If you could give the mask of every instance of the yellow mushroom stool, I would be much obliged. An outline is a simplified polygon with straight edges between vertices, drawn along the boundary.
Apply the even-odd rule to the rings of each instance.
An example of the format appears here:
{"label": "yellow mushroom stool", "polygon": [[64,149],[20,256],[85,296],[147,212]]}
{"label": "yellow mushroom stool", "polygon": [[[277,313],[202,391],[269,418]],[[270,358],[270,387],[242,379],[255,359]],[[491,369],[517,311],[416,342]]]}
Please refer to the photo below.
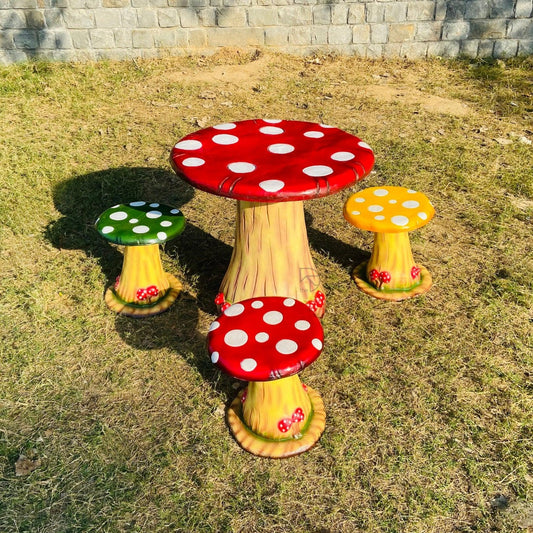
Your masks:
{"label": "yellow mushroom stool", "polygon": [[105,296],[106,303],[111,310],[127,316],[138,317],[152,316],[163,312],[171,306],[181,291],[182,284],[172,275],[163,271],[158,245],[180,234],[185,226],[185,217],[178,209],[158,203],[148,203],[144,201],[136,201],[128,204],[120,204],[108,209],[100,215],[95,224],[97,231],[107,240],[118,245],[124,245],[124,260],[121,274],[117,278],[114,286],[107,289]]}
{"label": "yellow mushroom stool", "polygon": [[384,186],[367,188],[352,195],[344,204],[344,218],[357,228],[374,232],[375,237],[372,254],[369,260],[355,268],[352,275],[359,289],[376,298],[394,301],[398,301],[416,296],[429,290],[432,280],[430,273],[424,266],[415,263],[412,255],[408,232],[423,226],[434,216],[435,210],[431,203],[423,193],[397,186]]}

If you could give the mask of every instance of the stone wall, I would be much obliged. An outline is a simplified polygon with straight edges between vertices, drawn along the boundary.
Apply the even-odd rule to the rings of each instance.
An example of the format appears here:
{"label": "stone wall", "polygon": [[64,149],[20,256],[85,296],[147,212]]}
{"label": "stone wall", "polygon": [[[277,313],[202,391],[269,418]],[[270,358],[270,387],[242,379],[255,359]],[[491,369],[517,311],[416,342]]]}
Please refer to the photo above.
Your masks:
{"label": "stone wall", "polygon": [[266,47],[292,53],[326,52],[331,51],[368,57],[390,57],[459,56],[503,58],[533,54],[533,0],[226,0],[0,0],[0,65],[38,57],[60,60],[121,59],[140,57],[154,57],[212,50],[222,46],[241,47]]}

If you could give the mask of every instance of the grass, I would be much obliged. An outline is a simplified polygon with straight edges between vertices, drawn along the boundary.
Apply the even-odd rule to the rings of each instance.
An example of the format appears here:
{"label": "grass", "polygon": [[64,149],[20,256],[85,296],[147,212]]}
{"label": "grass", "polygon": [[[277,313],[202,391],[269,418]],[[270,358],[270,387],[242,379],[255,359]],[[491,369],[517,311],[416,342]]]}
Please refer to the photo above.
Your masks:
{"label": "grass", "polygon": [[[531,133],[532,61],[375,61],[327,56],[308,58],[230,51],[213,56],[116,63],[61,64],[30,63],[0,68],[0,217],[0,532],[150,531],[251,532],[515,533],[533,527],[533,434],[532,249],[533,179]],[[224,425],[224,412],[239,385],[213,368],[205,350],[205,335],[215,315],[213,300],[232,251],[234,202],[193,190],[174,176],[167,161],[171,146],[183,136],[203,126],[254,117],[278,117],[331,123],[361,137],[376,150],[376,168],[362,185],[403,185],[424,191],[436,206],[436,219],[411,236],[414,254],[434,275],[434,287],[424,296],[397,305],[374,300],[358,292],[348,273],[368,255],[372,237],[349,226],[342,217],[343,202],[355,189],[306,203],[309,239],[328,297],[323,355],[301,375],[324,399],[328,415],[326,431],[313,451],[285,461],[262,460],[241,451]],[[120,270],[122,254],[98,236],[92,226],[98,214],[111,205],[141,198],[181,206],[189,222],[185,231],[162,251],[164,266],[184,283],[185,293],[167,314],[136,321],[113,315],[104,305],[102,293]],[[35,470],[17,477],[21,455]]]}

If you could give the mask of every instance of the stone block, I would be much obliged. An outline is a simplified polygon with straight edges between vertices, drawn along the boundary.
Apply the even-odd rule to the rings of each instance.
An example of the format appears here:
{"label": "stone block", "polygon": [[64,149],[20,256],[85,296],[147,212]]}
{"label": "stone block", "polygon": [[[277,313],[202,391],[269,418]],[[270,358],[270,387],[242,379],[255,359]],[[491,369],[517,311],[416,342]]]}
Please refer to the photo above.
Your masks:
{"label": "stone block", "polygon": [[194,9],[186,8],[181,8],[177,11],[179,11],[180,23],[182,27],[189,28],[194,28],[198,26],[198,17]]}
{"label": "stone block", "polygon": [[210,45],[209,39],[208,32],[212,32],[216,31],[216,28],[206,30],[202,28],[192,28],[194,29],[182,30],[186,32],[187,38],[186,44],[179,44],[181,41],[181,35],[179,31],[177,36],[178,46],[190,46],[194,48],[199,48],[204,47]]}
{"label": "stone block", "polygon": [[132,32],[132,43],[133,47],[138,49],[141,48],[152,48],[154,44],[153,37],[153,30],[145,29],[133,29]]}
{"label": "stone block", "polygon": [[0,51],[4,50],[8,50],[15,49],[15,46],[13,38],[13,32],[8,30],[9,31],[4,31],[0,32]]}
{"label": "stone block", "polygon": [[157,14],[155,10],[148,8],[141,8],[137,10],[137,26],[140,28],[152,28],[157,27],[158,23],[157,18]]}
{"label": "stone block", "polygon": [[379,23],[384,21],[385,13],[385,7],[383,4],[371,3],[366,3],[366,21],[370,23]]}
{"label": "stone block", "polygon": [[494,43],[494,48],[493,53],[493,57],[502,59],[514,57],[517,55],[518,49],[518,41],[511,39],[504,40],[499,40]]}
{"label": "stone block", "polygon": [[264,30],[259,28],[210,28],[206,30],[207,36],[207,42],[209,46],[234,46],[238,47],[255,46],[260,46],[264,44]]}
{"label": "stone block", "polygon": [[63,27],[64,25],[62,14],[62,10],[55,8],[51,8],[44,11],[45,24],[47,28]]}
{"label": "stone block", "polygon": [[167,8],[168,6],[168,0],[151,0],[150,5],[151,7],[156,8]]}
{"label": "stone block", "polygon": [[209,7],[210,8],[205,8],[197,10],[198,21],[200,26],[216,26],[216,9]]}
{"label": "stone block", "polygon": [[440,40],[441,36],[442,25],[443,25],[442,21],[437,21],[433,22],[418,22],[416,25],[416,29],[414,39],[416,41],[436,41]]}
{"label": "stone block", "polygon": [[383,55],[383,44],[371,44],[367,46],[366,53],[366,57],[369,58],[381,58]]}
{"label": "stone block", "polygon": [[458,40],[465,39],[468,37],[470,30],[470,23],[467,21],[458,21],[450,22],[444,21],[442,29],[442,39],[446,41],[453,40]]}
{"label": "stone block", "polygon": [[114,34],[115,44],[117,48],[132,48],[132,30],[129,28],[120,28],[114,30]]}
{"label": "stone block", "polygon": [[466,3],[465,10],[465,19],[469,20],[476,19],[481,19],[488,18],[489,14],[489,0],[472,0]]}
{"label": "stone block", "polygon": [[313,21],[314,24],[323,24],[327,25],[331,23],[331,6],[326,4],[320,4],[312,7]]}
{"label": "stone block", "polygon": [[[352,25],[352,42],[356,44],[363,44],[371,42],[370,35],[370,25],[365,24]],[[381,41],[376,42],[386,42],[387,39],[386,34],[387,29],[385,24],[382,25],[385,29],[385,39]]]}
{"label": "stone block", "polygon": [[161,28],[167,28],[178,27],[180,24],[178,13],[176,9],[166,8],[168,9],[158,9],[157,11],[158,23]]}
{"label": "stone block", "polygon": [[515,0],[490,0],[489,4],[490,6],[489,16],[492,18],[509,18],[513,16],[515,4]]}
{"label": "stone block", "polygon": [[435,9],[435,1],[413,1],[408,4],[407,9],[407,19],[411,21],[419,21],[417,20],[429,21],[433,20]]}
{"label": "stone block", "polygon": [[447,3],[447,0],[436,0],[435,3],[435,14],[434,16],[436,21],[446,20]]}
{"label": "stone block", "polygon": [[369,24],[370,32],[370,41],[375,44],[378,43],[386,43],[388,40],[388,24]]}
{"label": "stone block", "polygon": [[328,26],[321,25],[323,26],[315,26],[311,27],[311,44],[316,45],[328,45]]}
{"label": "stone block", "polygon": [[137,10],[133,8],[125,8],[120,10],[121,22],[121,27],[126,28],[136,28],[138,25],[137,14]]}
{"label": "stone block", "polygon": [[462,20],[465,14],[466,0],[448,0],[446,7],[446,20]]}
{"label": "stone block", "polygon": [[56,29],[55,32],[56,49],[61,50],[69,50],[73,48],[73,42],[72,37],[69,30],[63,29]]}
{"label": "stone block", "polygon": [[404,58],[410,59],[414,59],[425,58],[427,54],[427,43],[421,42],[409,42],[407,43],[402,43],[400,46],[400,56]]}
{"label": "stone block", "polygon": [[459,42],[455,41],[443,41],[435,43],[428,43],[428,56],[435,56],[449,58],[457,57],[459,53],[460,47]]}
{"label": "stone block", "polygon": [[264,33],[265,45],[270,46],[283,46],[287,45],[288,41],[288,27],[283,27],[277,26],[265,28]]}
{"label": "stone block", "polygon": [[388,42],[403,42],[412,40],[414,36],[415,30],[415,23],[405,23],[401,24],[389,24],[389,35]]}
{"label": "stone block", "polygon": [[467,38],[474,39],[496,39],[505,37],[506,31],[506,21],[502,19],[495,19],[493,20],[474,20],[470,21],[470,32]]}
{"label": "stone block", "polygon": [[487,39],[485,40],[481,40],[479,41],[478,50],[478,57],[484,58],[493,57],[494,42],[493,40]]}
{"label": "stone block", "polygon": [[239,6],[244,7],[250,6],[251,0],[223,0],[223,6],[228,7],[235,7]]}
{"label": "stone block", "polygon": [[22,29],[14,33],[13,38],[16,48],[20,49],[29,50],[37,49],[39,44],[38,39],[38,35],[36,30]]}
{"label": "stone block", "polygon": [[72,40],[74,48],[79,49],[87,49],[91,47],[90,41],[89,30],[83,30],[70,30],[70,33]]}
{"label": "stone block", "polygon": [[26,19],[26,27],[33,29],[41,29],[45,27],[45,19],[43,11],[32,10],[32,11],[25,11]]}
{"label": "stone block", "polygon": [[11,0],[10,8],[14,9],[34,9],[38,7],[37,0]]}
{"label": "stone block", "polygon": [[507,32],[507,37],[513,39],[531,39],[533,36],[533,19],[516,19],[509,21]]}
{"label": "stone block", "polygon": [[384,21],[393,23],[402,22],[406,21],[407,17],[407,2],[393,2],[385,4]]}
{"label": "stone block", "polygon": [[222,28],[233,27],[242,27],[246,25],[247,21],[247,14],[245,9],[238,7],[228,8],[222,7],[224,8],[217,8],[216,13],[216,25]]}
{"label": "stone block", "polygon": [[331,25],[328,31],[328,43],[334,45],[352,44],[353,31],[351,27],[346,25],[341,25],[337,26]]}
{"label": "stone block", "polygon": [[154,30],[154,43],[156,47],[161,48],[168,48],[176,46],[176,32],[171,29],[166,28],[164,29]]}
{"label": "stone block", "polygon": [[470,58],[475,58],[478,56],[479,40],[463,40],[460,44],[460,52],[459,50],[460,55]]}
{"label": "stone block", "polygon": [[22,62],[27,60],[27,55],[24,51],[20,50],[0,50],[0,65],[6,66],[15,63]]}
{"label": "stone block", "polygon": [[139,8],[148,7],[150,4],[150,0],[131,0],[131,6],[135,8]]}
{"label": "stone block", "polygon": [[5,29],[22,29],[26,27],[26,20],[23,11],[8,10],[2,10],[0,13],[0,28]]}
{"label": "stone block", "polygon": [[366,19],[365,14],[366,14],[365,5],[366,4],[358,3],[356,4],[350,4],[348,8],[348,24],[360,24],[364,23]]}
{"label": "stone block", "polygon": [[92,48],[96,49],[107,48],[115,48],[115,39],[113,30],[109,29],[94,29],[90,31],[90,36]]}
{"label": "stone block", "polygon": [[255,6],[248,9],[248,22],[251,27],[256,27],[275,26],[277,23],[277,10],[272,8],[271,6]]}
{"label": "stone block", "polygon": [[278,23],[282,25],[294,26],[307,25],[312,24],[312,8],[308,6],[289,6],[285,7],[280,7],[278,11]]}
{"label": "stone block", "polygon": [[515,11],[515,18],[528,18],[533,16],[533,0],[516,0]]}
{"label": "stone block", "polygon": [[102,0],[102,7],[107,8],[117,8],[126,7],[130,5],[130,0]]}
{"label": "stone block", "polygon": [[532,55],[533,55],[533,39],[529,39],[527,40],[520,40],[519,43],[518,51],[517,55],[521,57]]}
{"label": "stone block", "polygon": [[383,57],[388,58],[396,58],[400,57],[401,49],[401,44],[399,43],[388,43],[384,45],[383,46],[383,54],[382,52]]}
{"label": "stone block", "polygon": [[289,44],[294,45],[306,45],[311,44],[311,29],[307,26],[298,26],[289,28],[289,32],[288,36],[289,40]]}
{"label": "stone block", "polygon": [[348,19],[349,6],[345,4],[334,4],[330,6],[331,8],[331,23],[337,25],[346,24]]}
{"label": "stone block", "polygon": [[63,17],[66,27],[72,29],[87,29],[95,27],[93,12],[90,10],[84,10],[80,9],[76,10],[68,9],[63,12]]}
{"label": "stone block", "polygon": [[94,10],[95,22],[96,27],[101,29],[108,28],[117,28],[121,26],[121,15],[120,10],[107,8],[100,8]]}

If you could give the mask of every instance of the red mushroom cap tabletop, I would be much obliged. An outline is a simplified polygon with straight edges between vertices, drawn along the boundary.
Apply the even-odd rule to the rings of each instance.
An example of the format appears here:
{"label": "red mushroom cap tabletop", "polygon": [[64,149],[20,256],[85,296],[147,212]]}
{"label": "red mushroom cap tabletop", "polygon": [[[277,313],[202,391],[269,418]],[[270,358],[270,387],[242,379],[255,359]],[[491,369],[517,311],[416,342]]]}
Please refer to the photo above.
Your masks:
{"label": "red mushroom cap tabletop", "polygon": [[305,304],[291,298],[271,296],[251,298],[234,304],[228,308],[211,325],[208,336],[208,348],[212,361],[227,373],[236,378],[247,381],[267,381],[289,376],[297,373],[314,361],[320,355],[323,345],[323,330],[318,318]]}
{"label": "red mushroom cap tabletop", "polygon": [[326,196],[343,189],[364,178],[373,169],[374,157],[372,149],[358,138],[335,127],[310,122],[257,119],[218,125],[191,133],[178,142],[171,151],[171,164],[178,175],[198,189],[217,195],[254,202],[293,201]]}

